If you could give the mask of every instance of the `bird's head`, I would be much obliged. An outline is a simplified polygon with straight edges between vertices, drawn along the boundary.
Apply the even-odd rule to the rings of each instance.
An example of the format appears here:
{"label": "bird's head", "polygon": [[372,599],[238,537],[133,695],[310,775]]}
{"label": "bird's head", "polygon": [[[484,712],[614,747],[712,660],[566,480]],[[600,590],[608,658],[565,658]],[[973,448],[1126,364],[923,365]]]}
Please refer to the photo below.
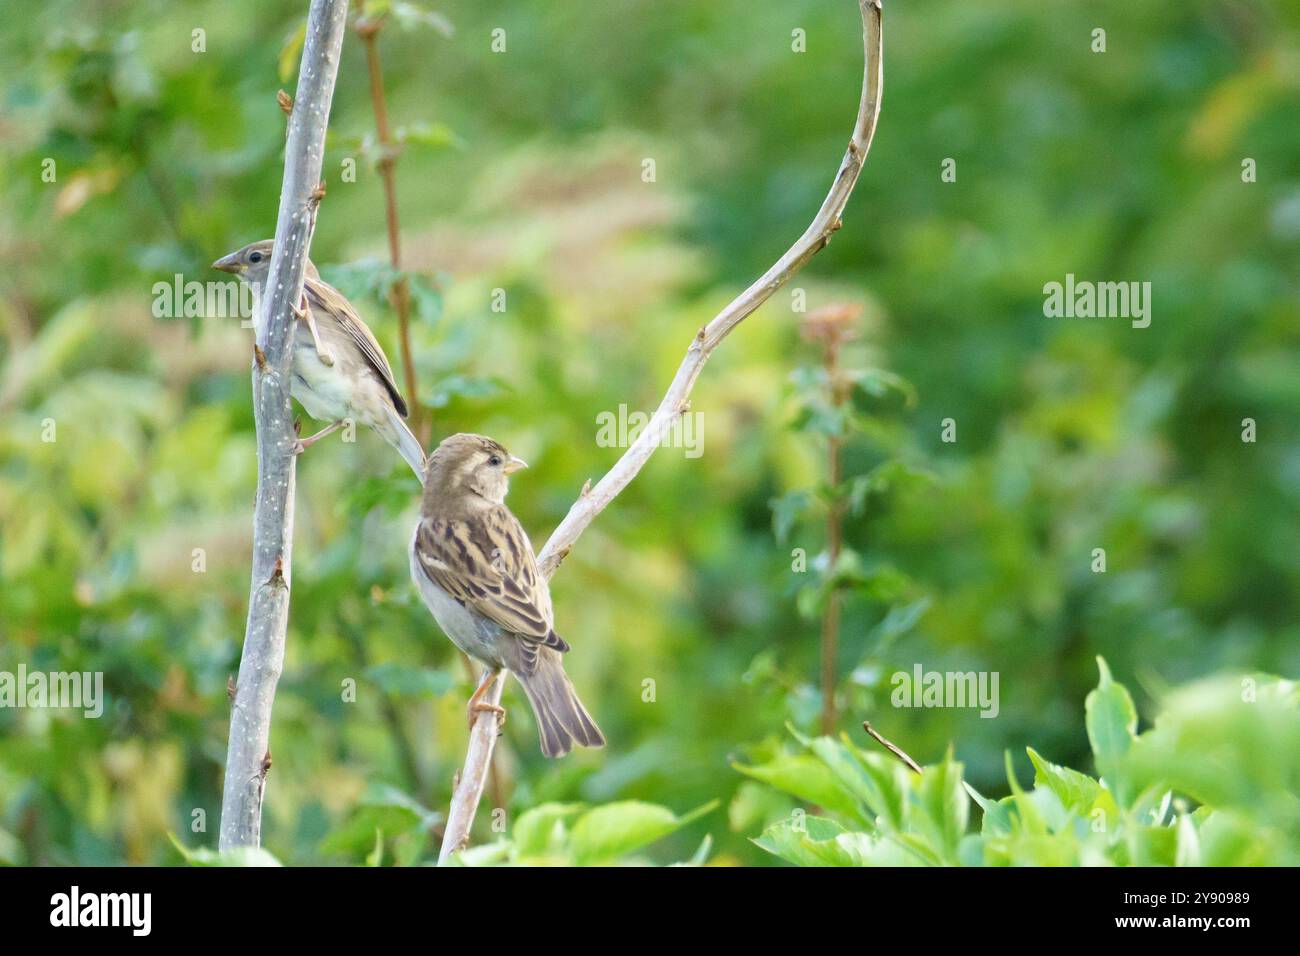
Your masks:
{"label": "bird's head", "polygon": [[509,475],[527,466],[526,462],[510,454],[499,442],[481,435],[461,433],[444,439],[430,457],[427,468],[426,488],[429,498],[445,501],[461,501],[470,505],[478,498],[494,505],[503,503],[508,487]]}
{"label": "bird's head", "polygon": [[269,239],[250,244],[213,262],[214,268],[237,276],[246,283],[264,285],[268,277],[274,241]]}

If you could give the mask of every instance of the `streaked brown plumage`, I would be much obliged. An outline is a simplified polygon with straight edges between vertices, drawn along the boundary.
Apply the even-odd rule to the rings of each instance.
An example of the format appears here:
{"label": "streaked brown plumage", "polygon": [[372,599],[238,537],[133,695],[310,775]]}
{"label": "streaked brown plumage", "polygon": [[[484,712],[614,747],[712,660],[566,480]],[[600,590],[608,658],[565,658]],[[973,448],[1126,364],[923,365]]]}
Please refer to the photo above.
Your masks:
{"label": "streaked brown plumage", "polygon": [[[332,424],[298,444],[303,449],[342,426],[347,418],[371,427],[395,448],[422,481],[425,457],[422,448],[403,420],[409,410],[395,383],[392,369],[379,343],[347,299],[339,291],[322,280],[314,265],[308,260],[304,282],[304,300],[293,342],[293,379],[290,393],[312,417]],[[265,240],[249,245],[216,261],[213,267],[237,275],[242,281],[263,289],[269,273],[273,240]]]}
{"label": "streaked brown plumage", "polygon": [[563,654],[571,648],[555,631],[548,585],[538,568],[528,536],[504,502],[510,473],[527,466],[496,442],[480,435],[458,434],[444,440],[429,458],[420,518],[411,541],[411,576],[442,630],[460,649],[489,668],[468,706],[471,723],[480,709],[493,709],[480,700],[502,668],[519,678],[537,719],[541,749],[548,758],[566,754],[574,744],[603,747],[605,738],[578,698],[563,668]]}

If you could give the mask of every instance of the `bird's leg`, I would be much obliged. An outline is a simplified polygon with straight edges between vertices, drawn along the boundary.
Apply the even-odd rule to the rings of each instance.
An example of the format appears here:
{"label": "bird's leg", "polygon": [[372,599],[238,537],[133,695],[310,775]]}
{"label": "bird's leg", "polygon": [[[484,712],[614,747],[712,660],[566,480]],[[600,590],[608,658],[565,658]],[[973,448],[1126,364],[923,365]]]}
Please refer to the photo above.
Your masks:
{"label": "bird's leg", "polygon": [[293,308],[295,315],[301,320],[306,322],[314,344],[318,358],[324,365],[332,367],[335,361],[333,354],[324,347],[320,339],[314,316],[311,310],[304,292],[299,306]]}
{"label": "bird's leg", "polygon": [[482,698],[490,688],[499,675],[499,669],[490,667],[486,668],[477,688],[469,700],[467,707],[468,726],[472,730],[478,714],[485,711],[497,714],[499,718],[499,726],[505,724],[506,710],[501,706],[484,702]]}
{"label": "bird's leg", "polygon": [[313,435],[306,438],[295,441],[293,448],[294,454],[300,454],[307,448],[316,442],[332,433],[344,425],[343,419],[335,422]]}

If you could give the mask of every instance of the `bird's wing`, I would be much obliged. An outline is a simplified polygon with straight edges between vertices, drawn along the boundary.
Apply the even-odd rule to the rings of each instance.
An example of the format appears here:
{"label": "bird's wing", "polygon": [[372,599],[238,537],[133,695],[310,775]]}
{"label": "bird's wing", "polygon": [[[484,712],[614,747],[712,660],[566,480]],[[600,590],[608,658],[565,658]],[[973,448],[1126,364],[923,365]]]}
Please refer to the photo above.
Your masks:
{"label": "bird's wing", "polygon": [[303,284],[309,306],[314,310],[317,323],[322,322],[322,315],[333,318],[354,343],[385,386],[399,414],[405,418],[408,414],[408,408],[396,385],[391,367],[381,347],[371,331],[342,294],[323,280],[308,277]]}
{"label": "bird's wing", "polygon": [[463,518],[424,518],[417,531],[413,545],[420,565],[430,580],[464,606],[493,621],[507,631],[528,641],[568,652],[570,646],[553,630],[553,616],[548,586],[537,567],[530,542],[516,518],[503,506]]}

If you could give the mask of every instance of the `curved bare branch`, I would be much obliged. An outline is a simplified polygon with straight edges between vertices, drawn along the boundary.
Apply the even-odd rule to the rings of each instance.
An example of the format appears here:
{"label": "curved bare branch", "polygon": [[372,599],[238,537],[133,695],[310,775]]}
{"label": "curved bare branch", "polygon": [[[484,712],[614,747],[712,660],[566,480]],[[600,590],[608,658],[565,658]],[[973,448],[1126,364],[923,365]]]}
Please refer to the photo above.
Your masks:
{"label": "curved bare branch", "polygon": [[[772,267],[728,305],[695,336],[651,421],[608,473],[576,501],[539,554],[539,567],[548,578],[554,574],[581,534],[639,472],[681,415],[689,409],[689,395],[709,355],[735,327],[762,305],[827,244],[841,225],[841,216],[861,172],[875,132],[880,109],[883,77],[881,0],[858,0],[863,20],[864,44],[864,78],[856,123],[844,157],[827,196],[808,228]],[[479,716],[472,731],[465,764],[452,798],[439,859],[441,863],[468,842],[469,830],[481,798],[497,734],[497,717],[486,711]],[[504,680],[495,681],[487,702],[499,705]]]}

